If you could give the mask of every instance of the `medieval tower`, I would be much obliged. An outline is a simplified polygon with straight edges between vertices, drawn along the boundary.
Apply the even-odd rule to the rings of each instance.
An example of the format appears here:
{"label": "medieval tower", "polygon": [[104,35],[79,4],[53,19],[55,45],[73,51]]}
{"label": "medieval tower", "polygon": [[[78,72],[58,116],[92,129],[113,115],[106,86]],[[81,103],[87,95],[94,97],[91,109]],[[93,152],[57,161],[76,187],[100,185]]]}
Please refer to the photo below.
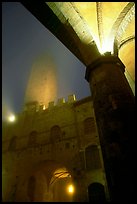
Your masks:
{"label": "medieval tower", "polygon": [[49,202],[74,201],[89,201],[88,190],[91,184],[93,185],[93,189],[97,187],[101,190],[101,193],[97,195],[94,191],[92,200],[101,199],[102,201],[109,198],[104,167],[96,123],[92,101],[90,96],[77,102],[74,94],[68,96],[68,100],[66,102],[64,97],[56,100],[57,96],[57,82],[55,66],[52,59],[47,55],[41,55],[33,63],[26,91],[24,102],[24,106],[22,112],[16,116],[16,121],[10,124],[3,122],[3,201],[29,202],[38,201],[43,202],[51,201]]}
{"label": "medieval tower", "polygon": [[25,96],[25,103],[30,103],[28,102],[36,101],[40,103],[43,103],[45,108],[47,107],[49,102],[51,101],[55,101],[55,100],[57,96],[57,82],[55,65],[53,62],[53,61],[52,57],[47,54],[43,54],[36,58],[36,60],[34,60],[32,67],[28,84]]}

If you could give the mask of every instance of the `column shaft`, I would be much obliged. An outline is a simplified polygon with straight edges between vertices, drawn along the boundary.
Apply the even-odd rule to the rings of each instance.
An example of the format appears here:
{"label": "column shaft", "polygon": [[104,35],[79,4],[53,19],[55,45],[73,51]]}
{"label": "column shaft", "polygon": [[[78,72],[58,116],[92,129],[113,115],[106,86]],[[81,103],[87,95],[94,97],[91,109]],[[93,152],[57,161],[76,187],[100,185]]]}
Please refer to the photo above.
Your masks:
{"label": "column shaft", "polygon": [[120,59],[114,56],[102,56],[97,60],[87,67],[85,79],[86,78],[89,82],[91,90],[91,94],[93,98],[93,102],[97,124],[99,134],[103,157],[106,174],[110,196],[111,201],[130,201],[130,203],[133,198],[135,189],[134,183],[135,165],[135,139],[134,135],[135,123],[134,111],[135,106],[134,101],[134,96],[130,87],[124,74],[124,66]]}

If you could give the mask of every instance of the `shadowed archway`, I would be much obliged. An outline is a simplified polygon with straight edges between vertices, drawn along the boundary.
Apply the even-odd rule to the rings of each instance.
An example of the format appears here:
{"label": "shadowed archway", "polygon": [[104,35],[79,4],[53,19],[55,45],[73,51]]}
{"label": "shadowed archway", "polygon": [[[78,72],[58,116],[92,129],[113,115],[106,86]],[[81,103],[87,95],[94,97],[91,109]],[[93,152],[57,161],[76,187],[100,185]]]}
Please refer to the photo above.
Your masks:
{"label": "shadowed archway", "polygon": [[105,192],[104,187],[103,185],[97,182],[93,183],[88,186],[88,192],[89,202],[97,203],[101,203],[101,204],[106,202]]}

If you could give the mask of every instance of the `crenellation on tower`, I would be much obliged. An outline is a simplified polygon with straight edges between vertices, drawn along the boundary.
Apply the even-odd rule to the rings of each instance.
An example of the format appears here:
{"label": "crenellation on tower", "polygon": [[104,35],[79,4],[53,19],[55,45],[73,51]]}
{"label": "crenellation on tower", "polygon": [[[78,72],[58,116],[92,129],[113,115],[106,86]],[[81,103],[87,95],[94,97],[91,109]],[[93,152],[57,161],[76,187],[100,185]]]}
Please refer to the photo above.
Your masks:
{"label": "crenellation on tower", "polygon": [[43,111],[45,106],[43,105],[45,104],[40,104],[42,105],[39,105],[38,111]]}
{"label": "crenellation on tower", "polygon": [[28,111],[26,112],[32,111],[41,112],[45,110],[51,110],[53,108],[59,107],[66,104],[67,106],[67,104],[71,104],[75,102],[76,102],[76,98],[75,94],[70,94],[72,95],[68,95],[68,100],[66,101],[64,97],[60,98],[58,98],[57,102],[53,101],[50,101],[48,104],[48,106],[45,105],[44,102],[33,101],[29,102],[24,105],[23,111]]}
{"label": "crenellation on tower", "polygon": [[52,102],[49,102],[48,107],[48,109],[50,109],[54,107],[55,106],[54,101],[50,101]]}
{"label": "crenellation on tower", "polygon": [[65,98],[59,98],[57,102],[57,105],[60,106],[64,104],[65,102]]}
{"label": "crenellation on tower", "polygon": [[76,97],[75,94],[71,94],[73,95],[68,95],[68,103],[72,103],[76,101]]}
{"label": "crenellation on tower", "polygon": [[39,107],[39,105],[38,101],[30,101],[32,102],[27,102],[25,105],[23,110],[26,111],[34,111],[38,109]]}

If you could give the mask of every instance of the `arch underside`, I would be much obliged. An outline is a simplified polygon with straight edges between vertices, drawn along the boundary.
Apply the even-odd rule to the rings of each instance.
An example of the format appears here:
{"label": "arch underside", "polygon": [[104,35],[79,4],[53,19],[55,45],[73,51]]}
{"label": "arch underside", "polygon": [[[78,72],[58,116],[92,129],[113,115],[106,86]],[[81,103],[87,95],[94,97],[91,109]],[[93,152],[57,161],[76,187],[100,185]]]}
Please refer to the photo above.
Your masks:
{"label": "arch underside", "polygon": [[[135,2],[43,2],[45,1],[37,2],[28,2],[22,1],[21,3],[47,28],[86,66],[90,64],[100,56],[99,50],[99,46],[106,45],[109,40],[111,42],[112,52],[120,57],[119,52],[123,43],[128,45],[132,42],[131,38],[135,35]],[[134,79],[134,70],[133,72],[134,57],[131,57],[128,61],[128,57],[124,55],[124,59],[127,57],[125,65],[128,66],[127,69],[130,76]],[[134,47],[132,47],[131,53],[134,53]],[[123,48],[121,52],[125,52]]]}

